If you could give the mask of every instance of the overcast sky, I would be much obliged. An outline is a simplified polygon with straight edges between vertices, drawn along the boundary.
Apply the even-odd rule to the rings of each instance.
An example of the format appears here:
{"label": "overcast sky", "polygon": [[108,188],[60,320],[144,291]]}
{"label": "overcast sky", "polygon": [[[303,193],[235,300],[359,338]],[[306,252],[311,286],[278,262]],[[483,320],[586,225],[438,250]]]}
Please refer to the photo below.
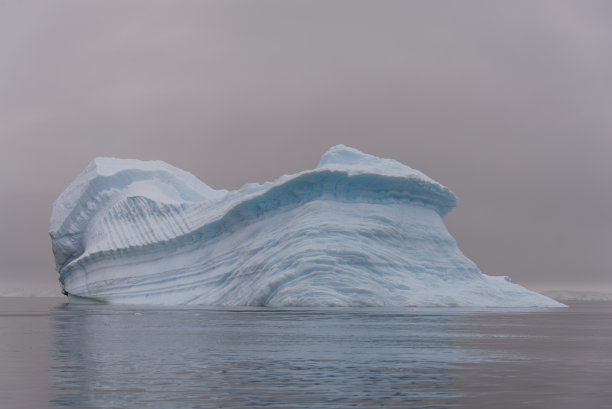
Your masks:
{"label": "overcast sky", "polygon": [[487,274],[512,276],[513,280],[536,290],[565,288],[612,289],[612,214],[612,1],[286,1],[107,1],[0,1],[0,286],[58,287],[47,227],[53,201],[95,155],[162,160],[189,171],[214,188],[237,188],[248,182],[272,180],[281,175],[313,168],[327,148],[340,142],[378,156],[394,158],[431,176],[457,193],[459,206],[444,220],[463,251]]}

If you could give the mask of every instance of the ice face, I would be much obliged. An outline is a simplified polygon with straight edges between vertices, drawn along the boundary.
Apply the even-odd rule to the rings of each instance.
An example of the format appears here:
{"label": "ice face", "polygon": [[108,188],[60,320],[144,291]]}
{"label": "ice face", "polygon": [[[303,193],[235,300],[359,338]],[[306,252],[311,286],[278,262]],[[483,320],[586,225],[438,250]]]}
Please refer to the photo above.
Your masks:
{"label": "ice face", "polygon": [[555,301],[503,279],[483,275],[472,261],[463,255],[441,220],[455,206],[456,198],[450,190],[420,172],[393,160],[379,158],[339,144],[330,149],[315,169],[281,177],[272,183],[246,185],[237,191],[214,190],[190,174],[160,161],[148,161],[96,158],[54,203],[50,231],[57,269],[64,292],[73,300],[90,299],[113,303],[302,306],[560,306]]}

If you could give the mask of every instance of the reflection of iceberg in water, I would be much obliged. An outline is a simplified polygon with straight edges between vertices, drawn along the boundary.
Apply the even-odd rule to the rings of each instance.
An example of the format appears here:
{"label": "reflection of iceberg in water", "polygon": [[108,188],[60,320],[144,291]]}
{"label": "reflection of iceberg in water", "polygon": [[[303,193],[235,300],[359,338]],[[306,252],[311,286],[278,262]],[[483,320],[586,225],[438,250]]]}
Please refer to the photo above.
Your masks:
{"label": "reflection of iceberg in water", "polygon": [[383,406],[444,405],[457,397],[449,387],[453,381],[449,373],[454,364],[466,359],[465,352],[454,344],[452,332],[457,316],[433,311],[406,311],[338,309],[304,310],[245,309],[227,310],[205,309],[134,309],[110,306],[89,307],[68,305],[53,315],[56,341],[54,378],[57,395],[52,403],[59,406],[104,408],[111,407],[157,408],[274,407],[379,407]]}

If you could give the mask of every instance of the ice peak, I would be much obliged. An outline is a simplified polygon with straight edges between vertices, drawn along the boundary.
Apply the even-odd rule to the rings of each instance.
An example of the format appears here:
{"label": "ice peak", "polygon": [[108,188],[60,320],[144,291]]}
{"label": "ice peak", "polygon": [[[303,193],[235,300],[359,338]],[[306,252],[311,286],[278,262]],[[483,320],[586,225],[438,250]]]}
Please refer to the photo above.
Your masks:
{"label": "ice peak", "polygon": [[355,164],[371,158],[377,158],[372,155],[366,154],[354,148],[341,144],[331,147],[321,158],[318,167],[320,167],[332,164]]}
{"label": "ice peak", "polygon": [[395,160],[380,158],[376,156],[364,153],[354,148],[340,144],[330,148],[322,157],[316,169],[344,170],[351,174],[377,174],[386,176],[401,177],[410,177],[419,179],[442,186],[438,183],[423,173],[399,162]]}
{"label": "ice peak", "polygon": [[97,174],[103,176],[109,176],[125,170],[137,169],[142,170],[152,170],[162,168],[168,168],[171,166],[160,160],[146,161],[135,159],[124,159],[113,157],[97,157],[93,159],[88,167],[95,168]]}

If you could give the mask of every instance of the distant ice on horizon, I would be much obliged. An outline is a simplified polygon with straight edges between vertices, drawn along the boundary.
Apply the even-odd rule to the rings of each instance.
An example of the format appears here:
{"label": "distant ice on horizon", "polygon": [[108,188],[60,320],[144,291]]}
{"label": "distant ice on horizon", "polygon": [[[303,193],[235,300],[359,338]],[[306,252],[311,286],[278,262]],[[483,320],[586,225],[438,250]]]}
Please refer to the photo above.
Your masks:
{"label": "distant ice on horizon", "polygon": [[121,304],[178,304],[288,306],[501,306],[505,307],[562,306],[558,302],[513,283],[506,277],[485,276],[459,249],[441,219],[455,207],[456,198],[449,189],[418,171],[391,159],[382,159],[339,144],[325,153],[315,169],[281,177],[272,182],[246,185],[235,191],[215,190],[189,173],[159,161],[106,158],[95,158],[54,203],[50,226],[53,252],[63,292],[73,301],[82,299]]}

